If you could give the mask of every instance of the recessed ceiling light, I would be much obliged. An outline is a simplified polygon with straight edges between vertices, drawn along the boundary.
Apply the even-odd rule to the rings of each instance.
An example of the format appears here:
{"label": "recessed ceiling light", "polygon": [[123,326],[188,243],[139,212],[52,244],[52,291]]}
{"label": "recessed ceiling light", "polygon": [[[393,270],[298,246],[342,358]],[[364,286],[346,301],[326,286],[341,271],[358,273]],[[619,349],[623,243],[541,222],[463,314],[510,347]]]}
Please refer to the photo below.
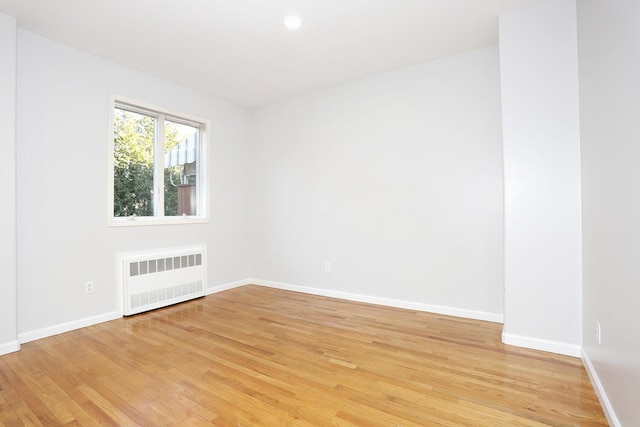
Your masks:
{"label": "recessed ceiling light", "polygon": [[302,23],[300,17],[294,15],[290,15],[285,18],[284,23],[286,27],[287,28],[291,30],[296,30],[300,27]]}

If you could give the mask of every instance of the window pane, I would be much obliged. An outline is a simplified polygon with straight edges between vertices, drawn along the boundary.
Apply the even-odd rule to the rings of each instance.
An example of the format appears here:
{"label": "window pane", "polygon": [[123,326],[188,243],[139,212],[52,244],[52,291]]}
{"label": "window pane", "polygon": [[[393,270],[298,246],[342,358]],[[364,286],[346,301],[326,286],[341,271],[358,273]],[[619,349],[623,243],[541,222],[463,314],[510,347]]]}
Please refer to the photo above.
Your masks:
{"label": "window pane", "polygon": [[165,168],[164,173],[165,180],[164,185],[164,212],[165,216],[179,216],[186,215],[191,216],[198,215],[198,187],[199,137],[199,128],[195,126],[164,120],[165,143],[164,164]]}
{"label": "window pane", "polygon": [[152,116],[129,111],[119,108],[114,108],[114,217],[141,216],[154,216],[153,192],[154,148],[156,119]]}

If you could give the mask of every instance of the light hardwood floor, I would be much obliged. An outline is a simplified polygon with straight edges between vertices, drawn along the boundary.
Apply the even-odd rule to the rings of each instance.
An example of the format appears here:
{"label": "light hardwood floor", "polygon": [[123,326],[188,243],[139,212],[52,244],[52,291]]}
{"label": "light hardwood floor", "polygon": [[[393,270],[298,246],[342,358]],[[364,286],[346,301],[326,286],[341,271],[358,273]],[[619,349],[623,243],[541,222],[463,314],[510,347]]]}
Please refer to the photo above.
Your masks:
{"label": "light hardwood floor", "polygon": [[208,425],[229,426],[572,426],[599,426],[608,425],[580,359],[502,345],[500,324],[370,305],[255,286],[246,286],[178,305],[24,344],[21,351],[0,357],[0,425],[166,426]]}

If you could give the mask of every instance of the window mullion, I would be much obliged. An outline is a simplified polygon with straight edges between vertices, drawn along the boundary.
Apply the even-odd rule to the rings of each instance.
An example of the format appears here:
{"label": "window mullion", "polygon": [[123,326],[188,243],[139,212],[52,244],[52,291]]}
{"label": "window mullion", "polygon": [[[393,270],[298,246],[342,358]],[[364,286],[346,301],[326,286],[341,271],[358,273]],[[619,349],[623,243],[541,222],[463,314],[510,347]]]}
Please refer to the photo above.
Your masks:
{"label": "window mullion", "polygon": [[165,217],[164,198],[164,163],[165,141],[165,131],[164,127],[165,119],[164,115],[161,114],[157,116],[157,133],[155,154],[154,163],[155,164],[154,171],[154,177],[156,192],[155,200],[156,202],[156,206],[155,215],[158,217]]}
{"label": "window mullion", "polygon": [[202,160],[204,157],[201,150],[202,148],[202,127],[198,126],[197,138],[196,151],[196,157],[198,160],[196,166],[196,175],[195,179],[197,191],[196,196],[197,201],[196,206],[197,206],[196,215],[201,215],[204,209],[202,197],[202,190],[204,184],[201,181],[201,177],[203,173],[202,168],[203,161]]}

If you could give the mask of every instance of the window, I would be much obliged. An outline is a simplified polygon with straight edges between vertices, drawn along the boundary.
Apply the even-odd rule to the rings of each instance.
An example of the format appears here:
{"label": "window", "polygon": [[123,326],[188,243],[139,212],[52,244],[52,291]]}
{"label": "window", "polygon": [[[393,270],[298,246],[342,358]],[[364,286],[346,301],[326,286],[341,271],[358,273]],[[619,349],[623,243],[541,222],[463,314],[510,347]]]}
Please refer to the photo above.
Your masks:
{"label": "window", "polygon": [[145,107],[122,101],[113,101],[110,189],[110,225],[126,225],[197,222],[207,219],[205,205],[206,171],[205,164],[205,146],[206,128],[205,121],[167,113],[155,108]]}

